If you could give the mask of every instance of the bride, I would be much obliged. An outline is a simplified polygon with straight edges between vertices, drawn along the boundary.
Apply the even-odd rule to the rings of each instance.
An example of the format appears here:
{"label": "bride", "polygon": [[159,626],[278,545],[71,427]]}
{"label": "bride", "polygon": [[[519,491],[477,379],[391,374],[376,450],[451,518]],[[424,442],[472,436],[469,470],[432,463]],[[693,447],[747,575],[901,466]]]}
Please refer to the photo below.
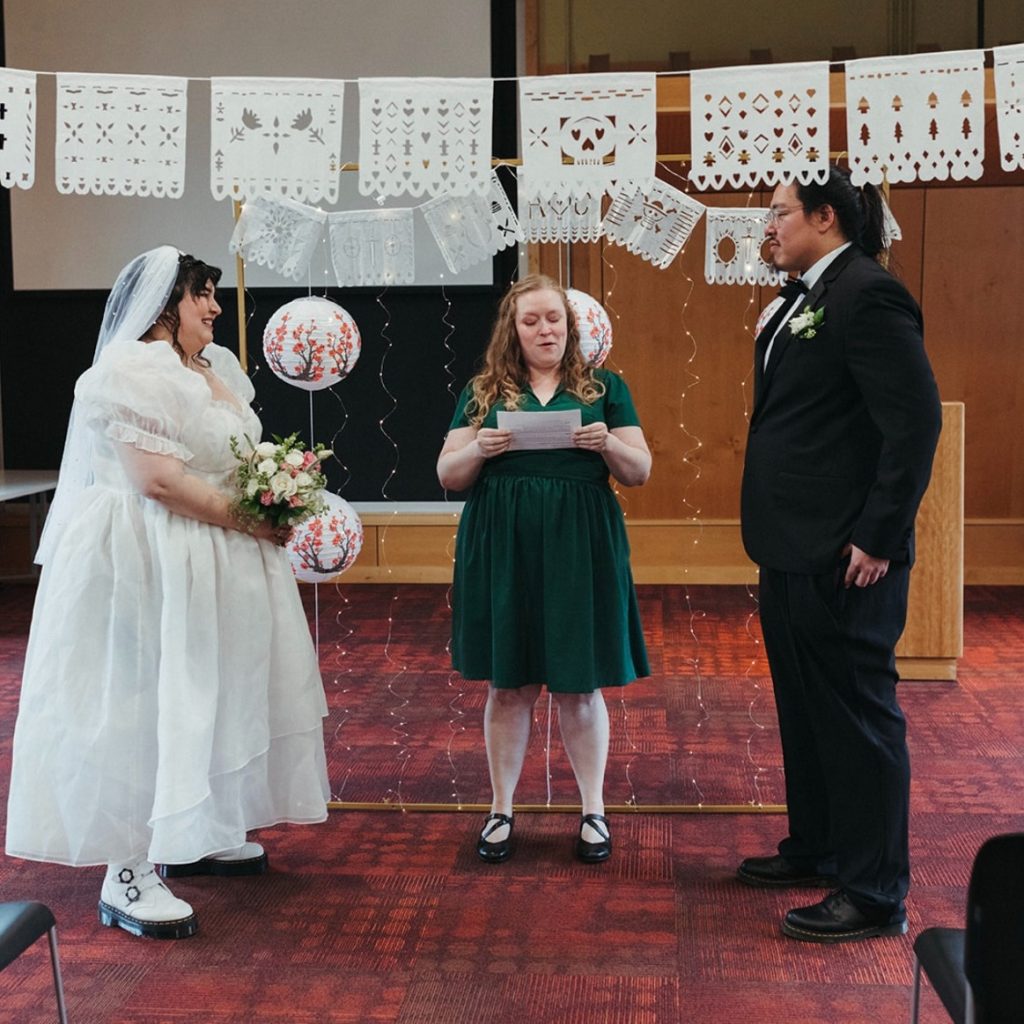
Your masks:
{"label": "bride", "polygon": [[326,705],[315,652],[286,552],[287,533],[234,516],[230,485],[237,462],[228,445],[232,436],[260,438],[251,383],[230,351],[212,343],[220,270],[166,245],[138,256],[122,270],[108,299],[93,365],[78,381],[59,482],[36,560],[43,565],[29,638],[15,738],[6,841],[8,855],[75,866],[106,865],[99,906],[100,922],[141,936],[182,939],[197,932],[196,916],[188,902],[175,898],[160,879],[193,874],[236,875],[266,871],[267,854],[246,832],[280,822],[323,822],[328,796],[322,729]]}

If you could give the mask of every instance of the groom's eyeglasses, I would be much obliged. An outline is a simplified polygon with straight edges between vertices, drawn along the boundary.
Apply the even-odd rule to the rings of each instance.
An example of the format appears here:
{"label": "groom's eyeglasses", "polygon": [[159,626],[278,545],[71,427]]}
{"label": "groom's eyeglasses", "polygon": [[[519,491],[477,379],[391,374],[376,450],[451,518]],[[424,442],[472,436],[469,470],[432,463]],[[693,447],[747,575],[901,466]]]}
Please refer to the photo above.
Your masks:
{"label": "groom's eyeglasses", "polygon": [[791,207],[773,207],[768,210],[766,217],[766,226],[775,226],[786,216],[796,211],[804,209],[801,205]]}

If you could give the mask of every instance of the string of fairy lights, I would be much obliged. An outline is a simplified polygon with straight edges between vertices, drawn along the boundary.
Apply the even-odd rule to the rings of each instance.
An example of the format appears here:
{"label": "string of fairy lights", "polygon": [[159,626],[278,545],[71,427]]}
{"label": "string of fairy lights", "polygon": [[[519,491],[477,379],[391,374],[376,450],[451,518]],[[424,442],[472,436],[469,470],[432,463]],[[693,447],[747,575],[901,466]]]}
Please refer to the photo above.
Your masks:
{"label": "string of fairy lights", "polygon": [[[625,800],[627,806],[638,807],[640,802],[635,788],[632,770],[635,758],[639,755],[640,749],[633,734],[629,703],[624,689],[620,688],[615,703],[621,722],[617,733],[627,754],[626,761],[622,769],[622,774],[628,788],[628,794]],[[618,280],[618,272],[609,252],[609,246],[601,245],[601,252],[603,305],[612,325],[612,337],[616,336],[621,319],[614,302],[614,293]],[[623,515],[628,521],[629,511],[629,495],[611,478],[613,490],[623,509]],[[608,358],[609,367],[626,379],[627,375],[616,362],[614,346]]]}
{"label": "string of fairy lights", "polygon": [[[445,753],[449,774],[449,797],[460,810],[463,802],[460,792],[459,771],[455,756],[455,745],[466,732],[465,719],[466,715],[461,706],[466,696],[461,675],[450,667],[446,679],[446,693],[448,714],[448,736]],[[456,352],[451,340],[456,330],[455,324],[450,318],[452,304],[442,272],[441,276],[441,297],[446,307],[439,320],[446,331],[442,339],[443,359],[443,368],[446,380],[445,387],[453,411],[458,400],[456,389],[457,379],[452,367],[456,359]],[[455,551],[455,537],[454,529],[446,544],[446,556],[454,567]],[[444,646],[445,663],[451,666],[451,639],[449,634]],[[445,601],[449,617],[452,611],[452,584],[446,588]]]}
{"label": "string of fairy lights", "polygon": [[[758,597],[750,583],[745,583],[745,590],[749,603],[749,609],[744,621],[744,633],[750,644],[752,653],[744,671],[744,678],[753,691],[747,705],[747,715],[750,725],[750,731],[745,742],[745,756],[751,772],[752,789],[749,800],[752,806],[761,807],[771,802],[765,795],[765,789],[770,787],[770,779],[773,775],[777,782],[781,782],[781,766],[764,763],[754,756],[755,749],[769,732],[768,726],[756,716],[759,708],[767,707],[765,690],[757,678],[764,675],[763,646],[759,633],[754,627],[759,611]],[[752,351],[755,334],[757,286],[753,284],[742,318],[742,329]],[[753,403],[752,396],[754,365],[752,360],[740,384],[743,401],[743,418],[745,424],[749,424]],[[746,201],[748,207],[752,204],[755,193],[749,192]],[[774,720],[773,712],[769,712],[769,719]]]}

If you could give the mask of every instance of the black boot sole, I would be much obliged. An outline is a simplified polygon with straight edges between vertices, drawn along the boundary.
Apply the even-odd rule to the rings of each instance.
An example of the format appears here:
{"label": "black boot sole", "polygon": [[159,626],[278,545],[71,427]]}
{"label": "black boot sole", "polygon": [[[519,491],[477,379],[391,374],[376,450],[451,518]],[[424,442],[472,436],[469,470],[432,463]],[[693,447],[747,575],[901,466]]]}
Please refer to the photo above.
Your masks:
{"label": "black boot sole", "polygon": [[254,876],[264,874],[268,869],[268,859],[265,852],[258,857],[234,861],[205,858],[189,864],[162,864],[157,866],[157,873],[164,879],[204,875],[228,877]]}
{"label": "black boot sole", "polygon": [[100,900],[98,911],[99,920],[102,925],[109,927],[118,927],[136,936],[157,939],[180,939],[194,936],[198,931],[198,921],[194,914],[189,917],[165,922],[153,922],[140,920]]}
{"label": "black boot sole", "polygon": [[802,941],[829,944],[862,940],[877,937],[887,937],[898,936],[908,933],[907,921],[891,924],[865,927],[853,930],[833,933],[799,928],[791,925],[783,921],[781,928],[782,932],[789,937]]}

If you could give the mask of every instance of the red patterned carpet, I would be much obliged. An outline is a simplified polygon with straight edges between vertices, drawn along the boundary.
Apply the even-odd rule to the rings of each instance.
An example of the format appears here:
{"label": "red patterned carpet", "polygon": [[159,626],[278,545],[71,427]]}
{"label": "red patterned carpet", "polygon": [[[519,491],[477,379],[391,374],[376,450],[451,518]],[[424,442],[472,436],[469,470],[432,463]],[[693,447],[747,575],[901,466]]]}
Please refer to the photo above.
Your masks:
{"label": "red patterned carpet", "polygon": [[[744,588],[640,587],[641,608],[654,676],[622,689],[606,691],[613,726],[606,799],[622,806],[781,804],[784,795],[772,698],[756,624],[756,601]],[[307,589],[311,615],[319,619],[321,664],[333,714],[329,735],[332,785],[337,799],[349,802],[461,805],[490,802],[481,721],[486,685],[466,681],[451,670],[447,647],[450,625],[446,586],[391,587],[376,585],[321,589],[318,612]],[[558,735],[557,710],[550,724],[546,696],[536,705],[534,738],[517,799],[526,805],[571,804],[577,801],[574,781]]]}
{"label": "red patterned carpet", "polygon": [[[560,1024],[705,1024],[875,1024],[907,1020],[913,935],[928,925],[960,925],[970,862],[984,837],[1024,828],[1024,720],[1020,680],[1024,674],[1024,588],[970,588],[967,593],[966,647],[958,683],[902,683],[914,768],[912,830],[913,875],[909,936],[827,948],[791,942],[777,932],[784,909],[818,893],[762,893],[735,883],[732,871],[742,855],[770,851],[784,824],[772,813],[651,813],[654,805],[766,805],[781,800],[778,743],[751,595],[742,587],[641,587],[641,601],[655,676],[611,697],[615,749],[609,767],[608,799],[637,808],[614,815],[616,853],[606,865],[584,867],[571,858],[571,813],[522,814],[516,856],[504,866],[483,866],[471,850],[479,815],[414,810],[416,804],[468,805],[487,799],[486,773],[480,740],[481,686],[465,683],[446,670],[447,590],[434,586],[321,588],[316,618],[331,715],[326,729],[334,794],[342,800],[383,805],[380,809],[335,811],[325,826],[265,830],[273,870],[258,880],[184,879],[174,888],[198,909],[202,931],[192,940],[157,943],[98,926],[94,915],[101,873],[0,858],[2,899],[41,898],[57,913],[70,1017],[77,1024],[389,1022]],[[0,797],[6,798],[11,736],[33,590],[27,585],[0,586]],[[0,973],[0,1020],[31,1024],[55,1019],[44,942]],[[572,804],[575,793],[554,723],[548,781],[548,711],[542,698],[520,797],[526,804]],[[946,1020],[930,991],[922,1013],[923,1024]]]}

